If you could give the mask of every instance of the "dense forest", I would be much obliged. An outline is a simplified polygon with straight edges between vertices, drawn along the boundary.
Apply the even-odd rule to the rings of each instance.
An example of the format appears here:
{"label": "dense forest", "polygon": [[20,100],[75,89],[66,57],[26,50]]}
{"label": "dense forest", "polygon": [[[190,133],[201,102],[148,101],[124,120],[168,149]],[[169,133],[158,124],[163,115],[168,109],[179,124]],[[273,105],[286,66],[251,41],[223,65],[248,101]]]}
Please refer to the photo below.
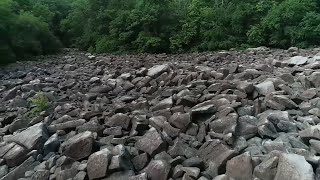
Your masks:
{"label": "dense forest", "polygon": [[208,51],[233,48],[244,48],[252,46],[264,46],[280,48],[287,48],[291,46],[308,47],[320,44],[320,0],[314,0],[176,0],[0,0],[0,63],[6,63],[26,59],[35,55],[55,53],[62,47],[74,47],[94,53],[160,53],[164,52],[171,53],[176,53],[196,51]]}

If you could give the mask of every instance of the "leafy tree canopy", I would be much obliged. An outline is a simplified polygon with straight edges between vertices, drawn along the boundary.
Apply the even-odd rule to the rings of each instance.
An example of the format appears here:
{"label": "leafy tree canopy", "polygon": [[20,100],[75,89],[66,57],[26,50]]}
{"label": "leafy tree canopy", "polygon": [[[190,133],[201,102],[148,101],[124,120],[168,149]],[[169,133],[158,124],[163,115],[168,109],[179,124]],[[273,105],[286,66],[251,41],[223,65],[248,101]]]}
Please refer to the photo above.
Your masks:
{"label": "leafy tree canopy", "polygon": [[316,0],[185,0],[39,0],[35,1],[29,0],[0,0],[0,63],[13,62],[18,59],[22,60],[34,55],[53,53],[58,51],[60,47],[74,47],[95,53],[160,53],[164,52],[171,53],[176,53],[192,51],[208,51],[232,48],[242,48],[252,46],[266,46],[280,48],[287,48],[291,46],[307,47],[319,45],[320,39],[320,2]]}

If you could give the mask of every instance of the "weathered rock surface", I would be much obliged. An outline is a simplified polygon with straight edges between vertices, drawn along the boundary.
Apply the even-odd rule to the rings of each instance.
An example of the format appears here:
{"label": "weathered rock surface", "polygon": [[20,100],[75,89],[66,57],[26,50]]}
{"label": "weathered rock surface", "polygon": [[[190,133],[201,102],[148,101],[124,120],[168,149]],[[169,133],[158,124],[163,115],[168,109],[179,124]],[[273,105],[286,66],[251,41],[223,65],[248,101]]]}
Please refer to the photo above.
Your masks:
{"label": "weathered rock surface", "polygon": [[165,148],[165,143],[162,139],[161,135],[157,132],[155,128],[151,128],[148,132],[144,134],[144,136],[139,139],[136,143],[135,145],[137,148],[138,149],[143,151],[149,154],[150,155],[155,155],[155,153],[158,153],[164,150]]}
{"label": "weathered rock surface", "polygon": [[314,173],[311,165],[307,162],[303,156],[292,154],[282,154],[279,158],[277,173],[275,177],[275,180],[312,180],[316,177],[314,177]]}
{"label": "weathered rock surface", "polygon": [[[195,180],[250,180],[299,180],[320,179],[320,100],[319,48],[305,50],[294,47],[287,50],[279,50],[260,47],[239,52],[235,50],[219,52],[169,55],[165,54],[151,55],[95,55],[82,53],[71,49],[65,51],[61,54],[53,55],[36,62],[19,62],[0,68],[0,180],[32,179],[69,180],[103,179],[108,180]],[[32,101],[41,92],[47,99],[49,106],[41,112],[34,111],[37,105]]]}
{"label": "weathered rock surface", "polygon": [[80,133],[68,139],[63,143],[61,145],[60,149],[62,153],[76,160],[80,160],[81,159],[87,157],[91,154],[93,147],[93,137],[92,132],[86,131],[87,132]]}
{"label": "weathered rock surface", "polygon": [[90,156],[88,159],[87,168],[89,179],[93,179],[102,178],[106,176],[107,174],[108,166],[110,162],[112,156],[111,151],[110,151],[106,148],[102,150],[101,150],[90,155]]}

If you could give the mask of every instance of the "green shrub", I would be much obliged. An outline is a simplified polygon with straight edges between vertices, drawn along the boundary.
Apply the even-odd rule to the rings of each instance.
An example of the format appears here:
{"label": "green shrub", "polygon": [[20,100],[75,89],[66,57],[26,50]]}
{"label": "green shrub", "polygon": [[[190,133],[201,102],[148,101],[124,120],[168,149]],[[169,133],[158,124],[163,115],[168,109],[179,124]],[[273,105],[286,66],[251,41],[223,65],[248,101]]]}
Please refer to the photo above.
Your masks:
{"label": "green shrub", "polygon": [[31,100],[31,108],[32,106],[31,114],[33,115],[37,115],[44,111],[48,109],[50,105],[49,100],[45,94],[41,93],[37,93]]}

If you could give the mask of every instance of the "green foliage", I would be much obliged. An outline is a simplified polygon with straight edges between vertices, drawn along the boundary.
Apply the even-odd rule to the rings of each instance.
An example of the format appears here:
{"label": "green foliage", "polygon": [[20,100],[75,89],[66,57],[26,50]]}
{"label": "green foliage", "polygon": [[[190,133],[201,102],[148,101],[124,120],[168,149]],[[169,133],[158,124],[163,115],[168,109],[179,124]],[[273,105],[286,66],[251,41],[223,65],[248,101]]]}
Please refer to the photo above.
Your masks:
{"label": "green foliage", "polygon": [[11,30],[12,38],[11,36],[12,48],[17,56],[24,55],[21,57],[28,55],[37,55],[51,53],[55,52],[59,46],[59,42],[50,31],[47,24],[31,14],[32,13],[25,12],[18,14],[16,21],[14,25],[14,29]]}
{"label": "green foliage", "polygon": [[71,12],[63,22],[63,29],[68,32],[71,38],[69,42],[80,49],[93,51],[99,53],[106,52],[110,53],[119,52],[146,52],[153,53],[166,52],[175,53],[189,51],[203,51],[233,48],[231,47],[268,46],[286,48],[290,46],[299,46],[306,47],[312,45],[316,45],[318,41],[318,9],[319,3],[315,0],[246,0],[242,1],[230,0],[132,0],[128,1],[122,0],[78,0],[73,3]]}
{"label": "green foliage", "polygon": [[[302,37],[299,27],[304,23],[308,23],[309,26],[314,24],[310,22],[310,15],[306,15],[310,12],[315,12],[318,8],[315,0],[283,0],[280,4],[273,6],[266,16],[262,18],[261,23],[257,24],[250,30],[249,35],[250,42],[257,44],[263,42],[270,46],[277,47],[285,48],[302,43],[306,44],[312,44],[309,37]],[[300,38],[296,36],[300,34]],[[304,21],[309,21],[309,22],[302,22]],[[308,36],[310,35],[304,34]]]}
{"label": "green foliage", "polygon": [[48,109],[50,105],[49,100],[43,93],[37,93],[31,100],[31,106],[33,107],[31,111],[31,115],[34,116],[38,115],[42,112]]}
{"label": "green foliage", "polygon": [[59,38],[62,38],[60,29],[60,21],[65,18],[68,12],[68,0],[41,0],[37,1],[25,0],[1,0],[0,3],[0,64],[4,64],[16,61],[17,60],[23,60],[30,56],[53,53],[57,52],[61,46]]}
{"label": "green foliage", "polygon": [[67,47],[74,47],[94,53],[160,53],[164,52],[175,53],[193,51],[207,51],[234,48],[243,48],[253,46],[265,46],[281,48],[292,46],[306,47],[319,45],[320,39],[320,2],[315,0],[183,0],[58,0],[0,0],[0,63],[7,63],[33,55],[52,53],[56,52],[61,46],[60,41]]}

